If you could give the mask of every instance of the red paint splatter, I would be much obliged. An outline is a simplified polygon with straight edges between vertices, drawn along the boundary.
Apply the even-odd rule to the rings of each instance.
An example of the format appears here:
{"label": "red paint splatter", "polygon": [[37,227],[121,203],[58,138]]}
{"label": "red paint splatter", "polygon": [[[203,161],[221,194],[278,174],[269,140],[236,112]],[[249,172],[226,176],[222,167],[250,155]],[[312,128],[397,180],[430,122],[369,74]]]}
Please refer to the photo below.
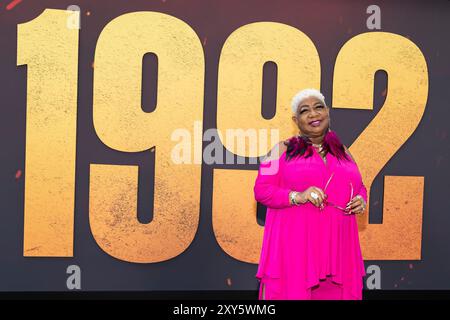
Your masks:
{"label": "red paint splatter", "polygon": [[205,37],[203,43],[203,45],[206,45],[207,39],[207,37]]}
{"label": "red paint splatter", "polygon": [[18,169],[15,175],[15,178],[18,179],[21,177],[22,173],[22,172],[19,168],[19,171]]}
{"label": "red paint splatter", "polygon": [[227,285],[229,286],[233,285],[232,284],[231,278],[227,278]]}
{"label": "red paint splatter", "polygon": [[387,93],[387,88],[386,88],[382,91],[381,96],[385,97]]}
{"label": "red paint splatter", "polygon": [[402,278],[399,280],[404,281],[404,277],[400,277]]}
{"label": "red paint splatter", "polygon": [[409,269],[413,269],[413,264],[410,263],[409,265]]}
{"label": "red paint splatter", "polygon": [[91,12],[90,14],[90,11],[87,11],[86,14],[88,16],[90,16]]}
{"label": "red paint splatter", "polygon": [[6,10],[11,10],[17,5],[23,1],[21,0],[13,0],[13,1],[9,3],[6,7]]}

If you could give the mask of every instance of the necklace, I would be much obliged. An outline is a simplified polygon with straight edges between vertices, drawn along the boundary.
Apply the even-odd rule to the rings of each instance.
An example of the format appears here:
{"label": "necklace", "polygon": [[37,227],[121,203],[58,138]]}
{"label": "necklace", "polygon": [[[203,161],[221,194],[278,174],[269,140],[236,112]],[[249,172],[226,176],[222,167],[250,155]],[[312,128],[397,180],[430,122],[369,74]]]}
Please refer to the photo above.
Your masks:
{"label": "necklace", "polygon": [[327,161],[326,155],[323,155],[322,153],[323,151],[322,144],[316,144],[312,143],[312,144],[317,150],[319,154],[323,160],[326,165]]}
{"label": "necklace", "polygon": [[318,149],[319,154],[321,151],[324,151],[322,149],[322,147],[323,149],[322,144],[316,144],[312,143],[313,146],[317,149]]}
{"label": "necklace", "polygon": [[[317,151],[319,155],[322,159],[325,164],[327,164],[327,160],[326,155],[322,155],[323,149],[322,143],[318,144],[315,144],[311,142],[311,144]],[[298,138],[302,138],[302,136],[300,135],[298,135]]]}
{"label": "necklace", "polygon": [[[312,146],[314,146],[317,150],[318,148],[318,151],[319,153],[323,151],[322,148],[322,143],[318,144],[315,144],[311,142]],[[300,138],[300,135],[299,136]]]}

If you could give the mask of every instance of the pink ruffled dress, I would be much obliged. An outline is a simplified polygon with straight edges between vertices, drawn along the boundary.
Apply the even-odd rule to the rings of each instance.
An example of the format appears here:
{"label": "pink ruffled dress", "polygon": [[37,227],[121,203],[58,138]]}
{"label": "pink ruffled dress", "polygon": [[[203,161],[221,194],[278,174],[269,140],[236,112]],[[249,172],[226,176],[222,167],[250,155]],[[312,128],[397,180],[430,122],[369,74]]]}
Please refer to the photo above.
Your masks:
{"label": "pink ruffled dress", "polygon": [[367,192],[357,165],[354,161],[339,160],[330,153],[326,154],[327,164],[323,159],[315,148],[312,157],[298,157],[285,161],[286,151],[277,159],[261,162],[254,188],[255,199],[267,207],[266,217],[262,248],[256,278],[260,279],[259,299],[262,299],[262,290],[265,285],[264,296],[265,300],[298,300],[311,299],[311,289],[321,284],[324,278],[342,288],[342,300],[362,300],[363,279],[365,271],[358,235],[358,228],[355,214],[345,215],[343,211],[327,204],[322,211],[309,202],[298,206],[290,205],[289,194],[290,190],[303,191],[312,185],[324,189],[327,184],[326,192],[329,202],[345,208],[351,197],[353,187],[353,197],[359,193],[367,203]]}

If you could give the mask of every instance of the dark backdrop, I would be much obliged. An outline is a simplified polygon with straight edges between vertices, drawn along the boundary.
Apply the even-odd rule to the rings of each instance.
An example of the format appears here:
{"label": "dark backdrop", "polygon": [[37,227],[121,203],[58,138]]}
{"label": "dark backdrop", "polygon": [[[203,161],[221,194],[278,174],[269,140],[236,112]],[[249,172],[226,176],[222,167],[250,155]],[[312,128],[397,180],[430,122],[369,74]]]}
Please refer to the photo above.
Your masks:
{"label": "dark backdrop", "polygon": [[[448,123],[450,116],[449,99],[450,51],[447,33],[450,29],[450,1],[289,1],[285,0],[269,1],[144,0],[118,1],[36,1],[24,0],[12,8],[5,9],[11,1],[0,1],[0,99],[1,103],[0,132],[1,167],[0,172],[0,291],[66,290],[66,267],[75,263],[82,269],[82,290],[256,290],[257,284],[255,276],[257,265],[240,262],[227,255],[218,245],[213,234],[211,214],[213,166],[202,164],[200,222],[195,239],[186,251],[171,260],[152,264],[137,264],[121,261],[110,256],[99,248],[91,233],[87,214],[88,208],[89,164],[94,163],[123,163],[140,165],[142,178],[139,183],[139,190],[151,190],[145,181],[153,183],[151,153],[125,154],[109,149],[100,142],[92,127],[92,94],[93,72],[91,65],[98,36],[108,22],[125,13],[137,11],[158,11],[180,18],[191,26],[202,40],[205,56],[204,128],[214,127],[216,119],[217,69],[220,51],[225,40],[239,26],[258,21],[273,21],[285,23],[303,31],[314,41],[321,58],[321,90],[331,103],[333,65],[340,48],[352,37],[367,32],[365,9],[372,4],[377,4],[382,10],[382,31],[406,36],[419,47],[426,59],[429,75],[429,93],[425,113],[416,131],[381,171],[372,186],[371,197],[377,200],[382,192],[383,176],[400,174],[425,177],[421,261],[366,261],[366,266],[374,264],[381,268],[381,289],[450,289],[450,232],[450,185]],[[74,256],[69,258],[23,257],[23,233],[26,100],[26,67],[17,67],[17,24],[35,19],[45,8],[64,9],[70,5],[78,5],[81,9],[81,22],[79,60],[75,223]],[[350,145],[383,104],[388,80],[385,72],[377,72],[375,79],[373,112],[333,111],[333,126],[345,144]],[[382,218],[380,210],[371,210],[370,223],[380,223]],[[144,201],[139,204],[140,212],[150,212],[151,204]],[[347,126],[349,119],[355,125]]]}

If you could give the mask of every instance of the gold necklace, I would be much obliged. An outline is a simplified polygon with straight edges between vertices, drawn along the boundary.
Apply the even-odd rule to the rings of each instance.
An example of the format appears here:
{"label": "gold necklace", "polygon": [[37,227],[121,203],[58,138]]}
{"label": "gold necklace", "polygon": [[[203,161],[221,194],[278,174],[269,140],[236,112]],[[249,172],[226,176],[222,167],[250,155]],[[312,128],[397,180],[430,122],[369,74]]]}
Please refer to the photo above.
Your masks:
{"label": "gold necklace", "polygon": [[318,149],[319,154],[322,150],[322,144],[316,144],[312,143],[313,146],[317,149]]}
{"label": "gold necklace", "polygon": [[322,145],[323,144],[316,144],[312,143],[313,146],[317,149],[318,146],[318,150],[317,150],[319,154],[325,163],[327,163],[327,160],[326,155],[322,155],[322,150],[323,152]]}
{"label": "gold necklace", "polygon": [[[322,143],[318,144],[315,144],[311,142],[312,145],[317,149],[318,149],[319,154],[323,151],[322,148]],[[299,137],[301,137],[300,134]]]}

